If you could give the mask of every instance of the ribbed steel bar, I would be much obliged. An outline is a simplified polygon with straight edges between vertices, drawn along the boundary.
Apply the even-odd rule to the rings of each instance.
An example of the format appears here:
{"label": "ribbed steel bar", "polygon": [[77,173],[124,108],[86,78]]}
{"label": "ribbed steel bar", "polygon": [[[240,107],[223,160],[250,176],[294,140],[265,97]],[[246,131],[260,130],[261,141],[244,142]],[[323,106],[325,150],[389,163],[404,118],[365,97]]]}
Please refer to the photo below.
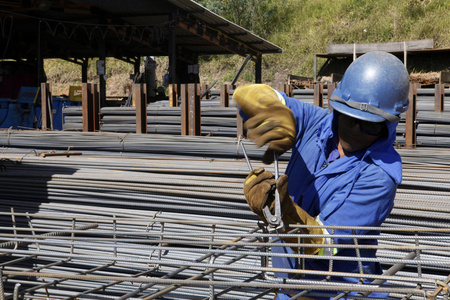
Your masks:
{"label": "ribbed steel bar", "polygon": [[[435,91],[434,88],[419,88],[417,92],[417,114],[416,121],[417,127],[416,132],[418,137],[417,142],[417,146],[427,146],[450,147],[450,124],[448,112],[434,112],[435,101],[434,96]],[[236,110],[234,107],[226,108],[219,108],[220,100],[213,100],[211,101],[202,101],[202,135],[229,136],[229,137],[236,136]],[[160,134],[180,134],[180,111],[179,107],[169,107],[168,101],[158,101],[160,102],[150,104],[148,108],[148,132]],[[135,109],[127,107],[120,107],[118,108],[106,108],[102,109],[102,130],[114,132],[135,132]],[[67,130],[82,130],[81,107],[68,107],[64,109],[65,123],[64,128]],[[300,101],[313,104],[314,94],[314,89],[293,89],[293,96]],[[405,130],[404,117],[397,128],[398,134],[397,141],[401,146],[405,143],[404,138]],[[450,89],[444,89],[444,98],[450,97]],[[324,97],[328,96],[327,89],[324,89]],[[327,103],[324,103],[324,107],[327,107]]]}
{"label": "ribbed steel bar", "polygon": [[[362,285],[344,289],[343,285],[292,279],[285,282],[291,286],[282,287],[273,273],[278,270],[261,263],[279,254],[262,250],[277,245],[264,239],[277,236],[265,233],[258,226],[257,217],[249,211],[242,193],[242,183],[248,172],[248,166],[234,139],[211,137],[194,138],[175,136],[143,136],[108,133],[86,134],[61,132],[61,136],[39,132],[5,132],[2,162],[0,197],[0,240],[29,242],[26,248],[11,250],[0,257],[7,271],[19,272],[34,264],[45,266],[41,261],[59,261],[70,257],[70,263],[41,269],[42,274],[52,274],[60,280],[59,274],[75,275],[52,286],[35,289],[35,296],[59,296],[64,291],[65,297],[116,299],[120,297],[150,297],[160,294],[169,299],[209,299],[212,294],[224,299],[273,299],[273,289],[305,290],[307,296],[318,290],[335,291],[379,291],[385,288]],[[405,267],[394,275],[344,274],[332,271],[326,275],[385,280],[393,295],[402,298],[407,290],[418,296],[436,292],[438,282],[445,282],[448,275],[450,222],[447,217],[450,204],[446,199],[449,194],[449,169],[443,160],[448,154],[438,149],[411,150],[400,149],[404,163],[404,179],[397,195],[393,212],[381,228],[370,228],[380,232],[377,258],[323,257],[319,259],[378,261],[386,269],[400,262],[409,250],[420,251],[420,258],[404,261]],[[39,274],[35,273],[35,281],[16,276],[5,282],[10,297],[15,284],[21,284],[23,290],[41,284]],[[71,144],[76,145],[69,152],[84,149],[81,156],[44,157],[36,155],[43,151],[66,151]],[[265,149],[257,149],[249,142],[245,143],[254,167],[264,166],[257,160]],[[115,263],[82,281],[77,276],[111,261]],[[72,226],[82,226],[94,220],[100,225],[98,229],[76,230]],[[43,232],[69,232],[71,236],[39,237]],[[142,289],[131,283],[149,279],[142,273],[160,280],[143,284]],[[286,273],[315,274],[310,270],[280,270]],[[343,245],[355,249],[367,247],[363,245]],[[281,160],[280,169],[285,170],[287,160]],[[163,153],[144,150],[153,146]],[[10,207],[14,207],[14,227],[12,221]],[[54,144],[42,143],[43,139],[53,140]],[[299,254],[296,258],[317,258]],[[438,299],[446,294],[440,289]],[[256,232],[248,233],[249,228],[255,228]],[[303,237],[302,233],[288,236]],[[199,260],[206,256],[217,258]],[[187,144],[188,154],[182,151]],[[352,236],[361,240],[368,237]],[[416,289],[418,282],[423,288]]]}
{"label": "ribbed steel bar", "polygon": [[[210,100],[206,101],[201,101],[201,123],[202,135],[226,136],[233,137],[237,137],[236,124],[236,108],[232,107],[224,108],[220,106],[220,101],[216,100]],[[180,107],[169,107],[168,101],[157,101],[159,102],[149,104],[147,108],[147,129],[149,133],[168,134],[181,134],[181,114]],[[135,132],[136,115],[135,108],[131,107],[117,107],[115,108],[104,108],[100,111],[102,116],[101,123],[101,130],[115,132]],[[64,130],[82,130],[82,112],[80,107],[67,107],[63,109],[64,123]]]}

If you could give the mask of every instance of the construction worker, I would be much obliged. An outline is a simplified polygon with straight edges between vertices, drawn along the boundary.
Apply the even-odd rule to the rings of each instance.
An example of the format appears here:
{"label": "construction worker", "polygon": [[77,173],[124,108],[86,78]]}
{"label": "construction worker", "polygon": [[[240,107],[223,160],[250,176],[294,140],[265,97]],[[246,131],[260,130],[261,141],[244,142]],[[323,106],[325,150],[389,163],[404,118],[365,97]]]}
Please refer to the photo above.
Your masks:
{"label": "construction worker", "polygon": [[[250,172],[244,184],[244,193],[250,208],[267,224],[263,212],[264,205],[273,206],[274,185],[280,194],[282,219],[288,231],[290,224],[306,224],[332,226],[379,227],[392,210],[396,189],[402,178],[402,166],[400,157],[393,147],[396,137],[396,128],[401,114],[408,108],[409,75],[401,61],[389,53],[375,51],[360,56],[348,68],[333,94],[330,103],[333,111],[302,102],[263,84],[258,84],[238,87],[233,96],[244,118],[249,137],[259,146],[268,145],[262,160],[266,163],[272,163],[274,151],[280,155],[291,149],[292,153],[285,173],[276,182],[272,173],[261,168]],[[304,249],[306,254],[351,257],[375,257],[375,249],[359,249],[359,255],[354,247],[342,248],[313,247],[324,242],[323,238],[305,239],[311,246]],[[333,272],[359,273],[361,269],[366,274],[381,274],[382,270],[378,262],[364,261],[360,263],[354,259],[343,260],[333,260]],[[305,259],[304,270],[329,271],[329,261],[322,259]],[[290,257],[273,257],[272,266],[278,268],[298,268],[298,259]],[[356,277],[331,277],[331,281],[358,283],[360,278]],[[326,291],[316,291],[314,296],[306,296],[315,299],[330,299],[334,296]],[[296,254],[296,249],[288,247],[273,247],[271,252]],[[331,242],[337,245],[354,244],[353,238],[333,238]],[[361,228],[353,232],[359,235],[371,235],[380,233]],[[376,245],[376,239],[359,239],[357,244]],[[291,291],[287,294],[279,293],[276,299],[288,299],[297,292]],[[352,234],[351,230],[335,229],[334,234]],[[322,280],[326,276],[307,276],[299,278]],[[279,276],[291,277],[296,274],[280,273]],[[317,233],[319,229],[303,231],[307,233]],[[329,228],[322,233],[331,233]]]}

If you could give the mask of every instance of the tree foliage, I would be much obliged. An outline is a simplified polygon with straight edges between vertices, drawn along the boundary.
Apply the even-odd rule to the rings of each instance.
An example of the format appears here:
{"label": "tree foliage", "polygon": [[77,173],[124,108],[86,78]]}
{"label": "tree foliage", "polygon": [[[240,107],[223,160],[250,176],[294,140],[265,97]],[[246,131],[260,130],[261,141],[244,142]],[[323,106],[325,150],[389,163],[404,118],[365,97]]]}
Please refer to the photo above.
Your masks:
{"label": "tree foliage", "polygon": [[264,38],[268,38],[272,34],[278,31],[283,31],[291,23],[296,7],[301,5],[304,1],[297,1],[293,3],[292,1],[266,0],[198,0],[197,2],[215,13],[252,32]]}

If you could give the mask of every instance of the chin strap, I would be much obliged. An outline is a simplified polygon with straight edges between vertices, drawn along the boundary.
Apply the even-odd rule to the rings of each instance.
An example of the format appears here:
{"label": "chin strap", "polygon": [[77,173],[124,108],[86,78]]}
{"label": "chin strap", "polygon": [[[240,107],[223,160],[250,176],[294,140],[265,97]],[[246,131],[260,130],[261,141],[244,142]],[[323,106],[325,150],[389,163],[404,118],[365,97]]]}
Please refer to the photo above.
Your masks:
{"label": "chin strap", "polygon": [[397,116],[387,112],[379,108],[366,103],[353,101],[349,100],[350,101],[345,101],[343,100],[339,97],[335,95],[332,95],[330,100],[345,104],[350,107],[359,110],[368,112],[382,117],[388,121],[392,123],[394,123],[400,121],[400,116]]}

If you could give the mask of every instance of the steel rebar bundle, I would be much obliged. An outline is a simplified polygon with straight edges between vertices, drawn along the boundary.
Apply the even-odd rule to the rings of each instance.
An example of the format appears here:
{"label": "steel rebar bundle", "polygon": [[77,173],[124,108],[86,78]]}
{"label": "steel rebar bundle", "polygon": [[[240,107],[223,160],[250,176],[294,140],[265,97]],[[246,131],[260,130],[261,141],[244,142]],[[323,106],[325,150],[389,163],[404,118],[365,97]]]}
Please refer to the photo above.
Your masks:
{"label": "steel rebar bundle", "polygon": [[[237,111],[235,107],[220,107],[220,102],[216,100],[203,100],[201,103],[201,135],[205,135],[236,137],[237,133],[236,126],[236,117]],[[147,133],[172,134],[177,135],[181,134],[181,112],[180,107],[170,107],[167,99],[149,104],[147,108]],[[101,109],[101,131],[112,132],[136,132],[136,109],[133,107],[106,107]],[[78,131],[82,131],[82,111],[81,107],[69,107],[63,108],[64,125],[62,130]]]}
{"label": "steel rebar bundle", "polygon": [[[417,115],[416,120],[417,146],[423,146],[450,147],[450,131],[449,112],[434,112],[435,92],[434,88],[418,88],[417,93]],[[210,100],[201,100],[201,135],[208,135],[232,137],[236,136],[236,107],[220,108],[219,91],[212,91],[214,97]],[[168,100],[163,100],[148,105],[147,116],[147,129],[148,133],[177,135],[181,133],[181,112],[179,107],[169,107]],[[101,131],[114,132],[136,132],[135,107],[116,107],[114,108],[102,108],[101,113],[102,117],[101,126]],[[63,109],[64,122],[64,130],[82,131],[82,107],[67,107]],[[314,103],[314,89],[293,89],[293,97],[303,102]],[[397,142],[400,146],[405,144],[405,113],[397,128]],[[323,95],[324,99],[324,108],[328,107],[328,92],[325,87]],[[450,97],[450,89],[445,89],[445,98]]]}
{"label": "steel rebar bundle", "polygon": [[[271,299],[278,289],[294,294],[315,297],[319,293],[342,292],[337,298],[364,298],[372,292],[386,292],[393,298],[446,297],[450,260],[450,203],[450,170],[445,162],[448,154],[442,149],[400,149],[404,164],[404,180],[398,191],[393,212],[381,228],[371,228],[380,232],[377,258],[353,257],[313,257],[329,263],[338,260],[379,261],[385,271],[384,275],[344,274],[333,271],[326,273],[331,278],[346,276],[375,280],[373,285],[351,285],[333,282],[301,279],[303,274],[317,274],[314,270],[272,269],[270,261],[276,254],[270,251],[277,239],[289,236],[298,237],[299,242],[290,246],[303,248],[311,246],[303,243],[301,231],[288,233],[268,233],[248,207],[242,194],[242,183],[248,173],[248,167],[233,138],[221,137],[191,137],[160,135],[136,135],[132,134],[23,131],[4,131],[0,140],[2,144],[0,206],[0,251],[2,256],[3,290],[7,299],[16,297],[70,299]],[[263,151],[244,141],[255,168],[264,166],[258,161]],[[279,272],[296,272],[298,278],[287,280],[274,276]],[[348,228],[351,238],[362,239],[367,237],[351,235],[356,228]],[[287,160],[282,158],[279,169],[285,170]],[[313,258],[299,252],[296,259]],[[346,246],[356,249],[367,246],[354,244]],[[359,295],[347,295],[346,291],[356,291]]]}

